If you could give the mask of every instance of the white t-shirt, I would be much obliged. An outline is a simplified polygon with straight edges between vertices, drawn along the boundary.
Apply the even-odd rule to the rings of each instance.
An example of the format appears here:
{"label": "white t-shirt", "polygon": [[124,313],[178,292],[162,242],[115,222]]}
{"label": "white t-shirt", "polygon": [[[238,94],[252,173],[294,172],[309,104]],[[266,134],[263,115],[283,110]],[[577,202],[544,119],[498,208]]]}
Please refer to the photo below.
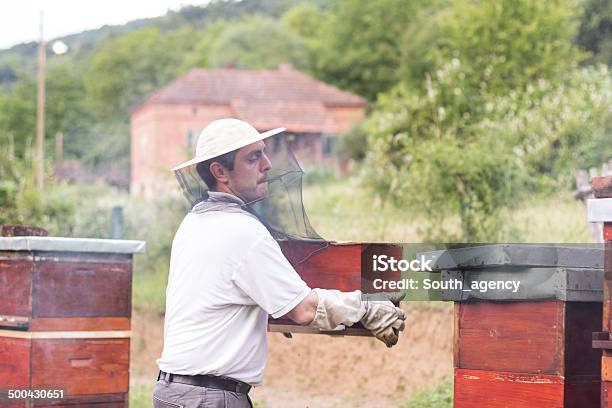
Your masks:
{"label": "white t-shirt", "polygon": [[309,293],[310,289],[283,255],[277,243],[266,228],[255,218],[245,214],[215,211],[199,214],[189,213],[184,219],[173,240],[167,289],[163,353],[156,363],[163,372],[186,375],[209,374],[229,377],[254,385],[261,385],[267,356],[267,324],[268,314],[275,318],[285,315],[301,302]]}

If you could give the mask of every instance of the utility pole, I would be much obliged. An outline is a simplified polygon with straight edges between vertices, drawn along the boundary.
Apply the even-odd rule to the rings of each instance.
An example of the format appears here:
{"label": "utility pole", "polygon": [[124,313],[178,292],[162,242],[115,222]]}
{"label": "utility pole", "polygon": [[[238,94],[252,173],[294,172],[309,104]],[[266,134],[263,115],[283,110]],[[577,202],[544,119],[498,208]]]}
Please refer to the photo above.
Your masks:
{"label": "utility pole", "polygon": [[37,112],[36,157],[34,164],[37,188],[39,192],[42,192],[44,185],[44,144],[45,102],[45,64],[46,60],[45,49],[45,45],[43,35],[43,12],[41,9],[40,16],[38,55],[38,71],[37,104]]}

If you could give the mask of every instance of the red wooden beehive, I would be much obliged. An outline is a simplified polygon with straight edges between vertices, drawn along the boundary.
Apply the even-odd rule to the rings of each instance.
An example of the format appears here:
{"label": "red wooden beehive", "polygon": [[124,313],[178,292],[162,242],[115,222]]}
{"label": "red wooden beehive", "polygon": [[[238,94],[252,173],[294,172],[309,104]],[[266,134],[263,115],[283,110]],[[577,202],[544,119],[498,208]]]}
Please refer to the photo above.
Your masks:
{"label": "red wooden beehive", "polygon": [[26,406],[80,406],[123,407],[128,405],[132,262],[132,254],[144,250],[144,242],[40,237],[0,238],[0,390],[63,390],[65,399],[38,399],[21,400],[11,403],[3,396],[3,406],[19,407]]}
{"label": "red wooden beehive", "polygon": [[454,345],[454,406],[458,408],[535,407],[593,407],[599,405],[600,363],[598,353],[591,348],[591,332],[600,327],[603,269],[602,251],[598,248],[542,245],[501,244],[439,251],[436,255],[443,276],[459,278],[470,290],[472,282],[512,278],[523,282],[522,291],[487,293],[462,289],[445,293],[445,300],[455,300]]}
{"label": "red wooden beehive", "polygon": [[[371,259],[373,254],[393,256],[397,259],[402,259],[402,246],[394,244],[317,242],[305,241],[279,241],[282,251],[292,265],[305,282],[312,288],[333,289],[344,291],[351,291],[360,290],[364,293],[380,292],[374,289],[372,282],[377,278],[381,278],[381,273],[373,271]],[[320,333],[331,333],[299,326],[288,319],[269,319],[269,331]],[[358,324],[340,331],[334,334],[351,335],[371,335],[367,331]],[[388,280],[400,280],[400,273],[386,272],[384,278]]]}

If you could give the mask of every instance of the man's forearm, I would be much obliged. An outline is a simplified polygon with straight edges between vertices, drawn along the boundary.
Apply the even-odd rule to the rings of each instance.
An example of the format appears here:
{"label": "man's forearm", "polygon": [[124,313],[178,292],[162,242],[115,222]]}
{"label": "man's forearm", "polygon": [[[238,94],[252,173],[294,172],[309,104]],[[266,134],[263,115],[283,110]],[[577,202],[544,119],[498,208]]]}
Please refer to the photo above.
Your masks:
{"label": "man's forearm", "polygon": [[319,299],[315,290],[311,290],[309,294],[295,307],[286,315],[296,323],[302,325],[309,325],[314,319],[316,315]]}

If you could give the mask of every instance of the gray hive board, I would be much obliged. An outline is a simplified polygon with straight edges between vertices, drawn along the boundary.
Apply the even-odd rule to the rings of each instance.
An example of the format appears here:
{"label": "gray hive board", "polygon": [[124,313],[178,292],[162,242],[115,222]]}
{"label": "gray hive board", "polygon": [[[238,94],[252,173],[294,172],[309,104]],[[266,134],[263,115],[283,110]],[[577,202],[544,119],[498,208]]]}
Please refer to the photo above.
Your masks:
{"label": "gray hive board", "polygon": [[30,251],[53,252],[107,253],[124,254],[130,254],[144,252],[147,244],[143,241],[104,239],[78,238],[52,237],[0,237],[0,251]]}
{"label": "gray hive board", "polygon": [[603,281],[604,271],[600,269],[572,268],[559,267],[545,268],[500,267],[491,269],[451,270],[442,271],[441,280],[457,279],[463,283],[463,289],[470,289],[473,281],[521,281],[517,293],[511,290],[499,289],[482,292],[474,290],[469,291],[457,289],[442,290],[442,300],[449,301],[465,301],[473,299],[496,301],[518,301],[555,299],[573,302],[601,302],[603,298]]}
{"label": "gray hive board", "polygon": [[533,244],[493,244],[428,252],[416,255],[422,255],[427,259],[432,259],[431,267],[433,271],[473,269],[505,266],[510,267],[514,266],[533,267],[557,267],[602,269],[604,265],[604,252],[603,245],[590,244],[589,246],[568,246]]}

